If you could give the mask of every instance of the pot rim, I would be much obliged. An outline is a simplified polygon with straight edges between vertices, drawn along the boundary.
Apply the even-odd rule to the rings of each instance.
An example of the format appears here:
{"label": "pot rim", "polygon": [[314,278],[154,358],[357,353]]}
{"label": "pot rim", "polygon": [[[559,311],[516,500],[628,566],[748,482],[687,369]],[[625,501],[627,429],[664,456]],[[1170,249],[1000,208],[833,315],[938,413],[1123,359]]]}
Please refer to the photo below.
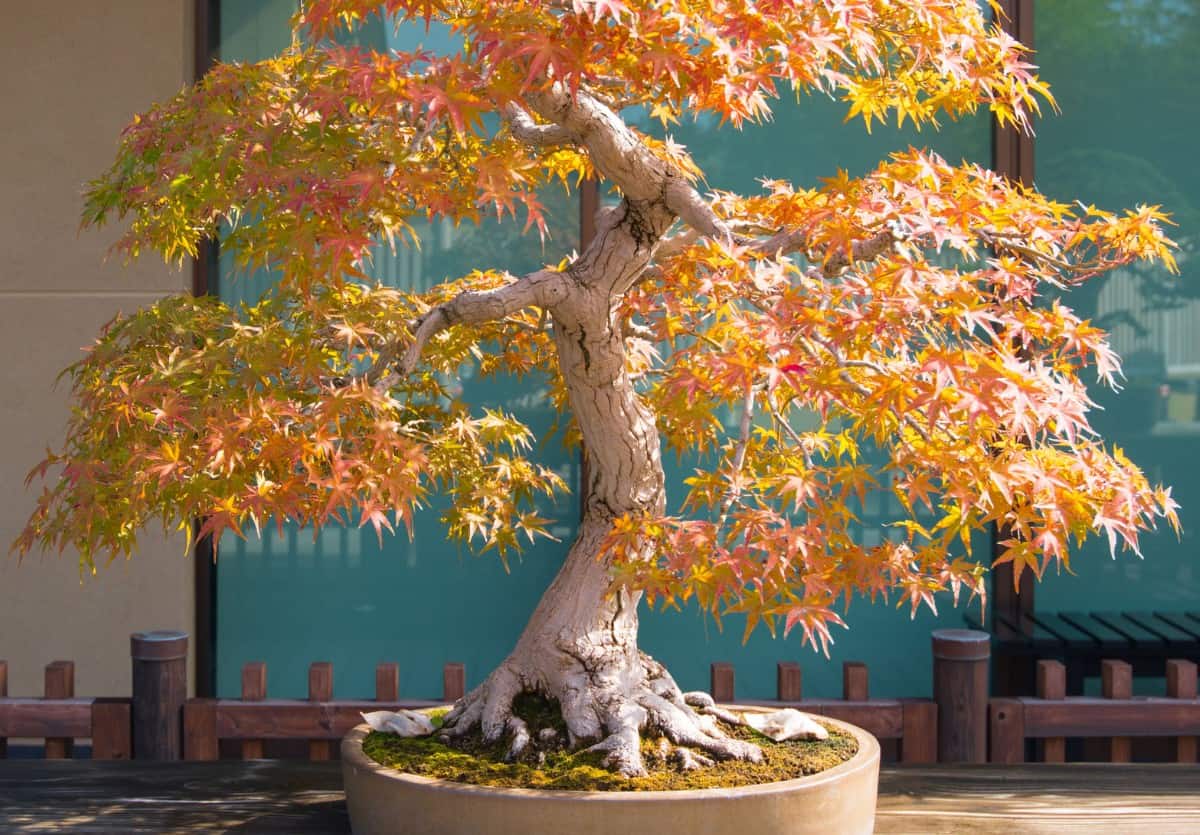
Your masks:
{"label": "pot rim", "polygon": [[[365,754],[362,744],[370,729],[365,723],[356,726],[343,739],[341,746],[343,766],[366,770],[380,777],[416,787],[424,787],[449,794],[522,798],[544,802],[575,800],[585,798],[597,802],[624,803],[661,803],[668,800],[682,801],[771,796],[813,788],[847,777],[856,772],[874,767],[879,762],[880,750],[878,741],[872,734],[852,724],[824,716],[817,716],[820,720],[854,736],[858,743],[858,751],[847,761],[818,773],[787,780],[743,786],[702,789],[639,791],[591,791],[500,787],[457,782],[408,773],[378,763]],[[746,710],[752,706],[729,705],[733,709]]]}

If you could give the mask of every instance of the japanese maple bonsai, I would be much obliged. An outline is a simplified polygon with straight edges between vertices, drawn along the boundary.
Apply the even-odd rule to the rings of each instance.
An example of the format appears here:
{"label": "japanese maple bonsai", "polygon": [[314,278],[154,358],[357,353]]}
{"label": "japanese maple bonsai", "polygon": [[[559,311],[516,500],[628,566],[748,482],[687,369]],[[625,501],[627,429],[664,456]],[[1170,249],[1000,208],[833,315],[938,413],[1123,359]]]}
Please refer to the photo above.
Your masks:
{"label": "japanese maple bonsai", "polygon": [[[916,608],[944,590],[983,595],[990,556],[969,553],[970,534],[994,525],[1004,532],[996,561],[1040,573],[1093,530],[1128,548],[1161,516],[1176,524],[1173,500],[1090,430],[1083,369],[1113,385],[1120,367],[1104,336],[1055,297],[1093,276],[1143,258],[1174,265],[1156,206],[1119,213],[1057,203],[974,164],[953,165],[924,150],[901,151],[860,179],[838,171],[815,190],[772,179],[755,195],[711,191],[683,147],[636,130],[621,113],[639,106],[664,124],[706,113],[738,126],[768,119],[777,94],[810,92],[840,97],[867,125],[890,116],[924,125],[985,110],[1024,131],[1048,93],[1014,41],[971,0],[690,2],[626,0],[312,0],[295,19],[297,42],[278,57],[253,64],[220,64],[174,99],[139,116],[124,133],[115,165],[87,189],[85,224],[130,218],[119,248],[132,257],[147,248],[180,262],[213,236],[243,264],[275,268],[279,286],[258,305],[236,311],[215,298],[171,297],[110,323],[84,358],[68,369],[76,405],[64,446],[37,469],[57,468],[16,548],[73,546],[89,569],[97,555],[130,554],[139,528],[152,519],[209,537],[284,521],[315,527],[348,520],[391,532],[431,490],[449,495],[448,532],[504,556],[546,530],[533,502],[566,486],[529,456],[529,430],[501,411],[473,412],[449,390],[464,361],[487,373],[544,373],[586,451],[582,522],[564,563],[509,656],[446,716],[448,732],[525,746],[529,735],[511,706],[526,691],[556,700],[572,744],[594,746],[621,775],[642,774],[641,736],[654,734],[709,758],[760,758],[756,744],[727,735],[685,700],[669,672],[637,647],[639,600],[687,601],[826,646],[841,596],[899,594]],[[595,235],[577,255],[547,248],[552,265],[520,277],[482,269],[419,294],[369,284],[363,261],[380,240],[405,242],[416,219],[476,220],[490,210],[544,230],[539,189],[595,176],[614,187],[620,201],[597,215]],[[372,14],[448,24],[462,41],[456,53],[380,52],[335,45],[336,30]],[[857,501],[885,489],[899,498],[901,539],[868,546],[851,535]],[[689,482],[683,516],[668,514],[661,443],[712,462]]]}

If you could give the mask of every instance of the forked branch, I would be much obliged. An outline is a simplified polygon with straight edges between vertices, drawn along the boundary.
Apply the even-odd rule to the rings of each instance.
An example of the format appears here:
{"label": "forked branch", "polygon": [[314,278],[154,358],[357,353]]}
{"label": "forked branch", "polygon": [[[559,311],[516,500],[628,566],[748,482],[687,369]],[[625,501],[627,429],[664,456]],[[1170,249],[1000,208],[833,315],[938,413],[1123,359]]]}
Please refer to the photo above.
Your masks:
{"label": "forked branch", "polygon": [[524,309],[535,306],[545,310],[554,308],[568,296],[568,284],[562,273],[552,270],[539,270],[493,290],[463,292],[448,302],[433,308],[416,321],[412,341],[406,348],[399,342],[394,342],[385,347],[366,374],[367,383],[380,388],[388,388],[415,369],[428,342],[439,333],[456,324],[477,324],[502,320]]}

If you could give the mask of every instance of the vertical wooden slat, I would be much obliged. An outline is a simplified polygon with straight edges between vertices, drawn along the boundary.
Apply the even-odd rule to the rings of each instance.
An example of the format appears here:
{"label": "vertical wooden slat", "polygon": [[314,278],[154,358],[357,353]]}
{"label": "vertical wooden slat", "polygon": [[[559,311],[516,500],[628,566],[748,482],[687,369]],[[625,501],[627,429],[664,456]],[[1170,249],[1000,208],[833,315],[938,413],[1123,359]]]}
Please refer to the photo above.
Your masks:
{"label": "vertical wooden slat", "polygon": [[[198,536],[203,520],[198,519],[193,522],[193,596],[195,645],[194,650],[194,693],[201,697],[216,697],[216,655],[215,651],[216,633],[216,614],[217,565],[211,536],[207,535],[202,538]],[[202,258],[207,248],[202,242],[200,249]]]}
{"label": "vertical wooden slat", "polygon": [[[329,662],[315,662],[310,665],[308,681],[308,699],[312,702],[327,702],[333,700],[333,665]],[[329,740],[309,740],[309,761],[327,761],[333,758],[333,742]]]}
{"label": "vertical wooden slat", "polygon": [[[6,698],[8,695],[8,670],[6,661],[0,660],[0,698]],[[7,759],[7,738],[0,736],[0,759]]]}
{"label": "vertical wooden slat", "polygon": [[800,665],[794,662],[778,662],[777,667],[777,700],[783,702],[799,702],[802,698],[802,673]]}
{"label": "vertical wooden slat", "polygon": [[131,700],[120,698],[98,698],[93,701],[91,715],[92,760],[129,760],[132,756],[132,739]]}
{"label": "vertical wooden slat", "polygon": [[[243,666],[242,675],[241,700],[249,702],[260,701],[266,699],[267,685],[267,671],[266,664],[262,662],[249,662]],[[241,746],[243,760],[258,759],[264,758],[264,745],[262,740],[243,740]]]}
{"label": "vertical wooden slat", "polygon": [[935,763],[937,759],[937,706],[934,702],[925,700],[908,700],[902,702],[902,735],[900,751],[900,761],[904,763]]}
{"label": "vertical wooden slat", "polygon": [[719,703],[732,703],[735,699],[735,675],[734,666],[727,662],[713,662],[710,667],[710,693],[715,701]]}
{"label": "vertical wooden slat", "polygon": [[395,702],[399,700],[399,676],[398,663],[381,663],[376,666],[375,687],[375,700],[382,702]]}
{"label": "vertical wooden slat", "polygon": [[993,763],[1008,764],[1019,764],[1025,761],[1025,737],[1024,704],[1017,699],[992,699],[988,706],[990,741],[989,761]]}
{"label": "vertical wooden slat", "polygon": [[[1034,138],[1010,124],[1002,127],[993,118],[993,170],[1025,185],[1032,185],[1034,178]],[[1034,0],[999,0],[1003,17],[999,22],[1004,30],[1031,50],[1034,46]],[[1012,586],[1012,574],[1008,573],[1008,586]],[[1000,590],[999,577],[995,589]]]}
{"label": "vertical wooden slat", "polygon": [[213,761],[219,759],[219,742],[216,729],[217,704],[215,699],[192,699],[185,703],[183,713],[184,760],[192,761]]}
{"label": "vertical wooden slat", "polygon": [[[74,661],[60,661],[53,661],[45,667],[44,680],[44,698],[49,699],[68,699],[74,697]],[[46,738],[45,743],[45,759],[62,759],[71,757],[73,750],[73,740],[69,738]]]}
{"label": "vertical wooden slat", "polygon": [[[1037,666],[1037,698],[1052,700],[1060,700],[1066,697],[1066,668],[1061,662],[1054,660],[1041,660]],[[1065,739],[1061,737],[1049,737],[1041,740],[1042,754],[1042,761],[1048,763],[1065,763]]]}
{"label": "vertical wooden slat", "polygon": [[[1116,660],[1103,660],[1101,670],[1102,696],[1107,699],[1130,699],[1132,695],[1132,669],[1129,663]],[[1109,761],[1115,763],[1126,763],[1131,761],[1131,738],[1126,736],[1122,737],[1115,736],[1111,738]]]}
{"label": "vertical wooden slat", "polygon": [[[1166,691],[1169,698],[1193,700],[1197,698],[1197,663],[1185,660],[1168,660],[1166,666]],[[1197,736],[1180,736],[1175,739],[1175,758],[1178,763],[1195,763],[1197,758]]]}
{"label": "vertical wooden slat", "polygon": [[[201,538],[197,535],[204,521],[196,518],[193,522],[193,586],[195,695],[214,698],[216,673],[216,626],[217,564],[211,535]],[[194,79],[199,81],[217,60],[219,53],[221,3],[210,0],[193,0],[193,39],[192,70]],[[197,254],[192,263],[192,292],[194,296],[218,295],[219,289],[219,244],[212,238],[199,241]],[[199,339],[207,334],[196,333]]]}
{"label": "vertical wooden slat", "polygon": [[447,702],[454,702],[462,698],[465,693],[465,665],[457,662],[447,662],[443,668],[443,700]]}
{"label": "vertical wooden slat", "polygon": [[[1021,624],[1023,615],[1034,611],[1034,572],[1022,571],[1018,584],[1014,584],[1013,562],[997,564],[992,570],[989,608],[992,614],[992,633],[1002,638],[1008,637],[1004,621]],[[1013,182],[1031,186],[1034,179],[1034,139],[1011,124],[1002,126],[992,117],[992,169]],[[998,653],[993,666],[993,693],[1004,696],[1026,695],[1033,684],[1031,667],[1021,659]],[[1033,43],[1033,0],[1000,0],[999,4],[1002,15],[997,22],[1007,33],[1032,49]],[[990,531],[992,558],[1000,556],[1000,542],[1011,538],[1011,531],[992,525]]]}
{"label": "vertical wooden slat", "polygon": [[869,688],[868,669],[864,662],[848,661],[843,663],[843,699],[850,701],[867,701],[869,697]]}

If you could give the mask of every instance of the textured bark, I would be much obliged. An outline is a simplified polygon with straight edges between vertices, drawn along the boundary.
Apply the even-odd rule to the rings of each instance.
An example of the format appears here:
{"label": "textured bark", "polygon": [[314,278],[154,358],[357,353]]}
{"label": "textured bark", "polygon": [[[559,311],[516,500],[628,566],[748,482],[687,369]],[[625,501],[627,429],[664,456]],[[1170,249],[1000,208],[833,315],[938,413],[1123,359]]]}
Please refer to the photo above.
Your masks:
{"label": "textured bark", "polygon": [[520,756],[532,743],[528,729],[513,712],[513,700],[523,692],[537,692],[559,701],[572,746],[588,742],[618,771],[631,776],[645,772],[638,744],[641,733],[658,733],[679,747],[673,757],[685,768],[701,767],[714,757],[760,759],[758,747],[726,737],[704,704],[694,709],[666,670],[637,648],[639,594],[626,589],[611,590],[610,561],[601,548],[615,518],[625,513],[660,513],[665,507],[664,478],[655,416],[639,398],[626,370],[623,323],[616,318],[619,300],[643,275],[665,233],[679,216],[702,225],[702,235],[723,232],[699,207],[708,208],[685,180],[647,150],[616,114],[584,93],[574,97],[556,89],[534,102],[539,115],[551,124],[538,125],[524,112],[513,110],[507,115],[516,135],[533,145],[572,141],[586,148],[601,172],[621,187],[625,199],[598,219],[596,237],[563,273],[536,272],[490,294],[466,294],[425,316],[402,366],[410,370],[429,337],[459,321],[482,321],[534,304],[550,312],[560,372],[569,390],[571,408],[583,436],[587,460],[583,523],[561,570],[544,595],[511,654],[484,683],[461,700],[446,718],[446,735],[451,738],[480,728],[486,740],[509,739],[511,756]]}

